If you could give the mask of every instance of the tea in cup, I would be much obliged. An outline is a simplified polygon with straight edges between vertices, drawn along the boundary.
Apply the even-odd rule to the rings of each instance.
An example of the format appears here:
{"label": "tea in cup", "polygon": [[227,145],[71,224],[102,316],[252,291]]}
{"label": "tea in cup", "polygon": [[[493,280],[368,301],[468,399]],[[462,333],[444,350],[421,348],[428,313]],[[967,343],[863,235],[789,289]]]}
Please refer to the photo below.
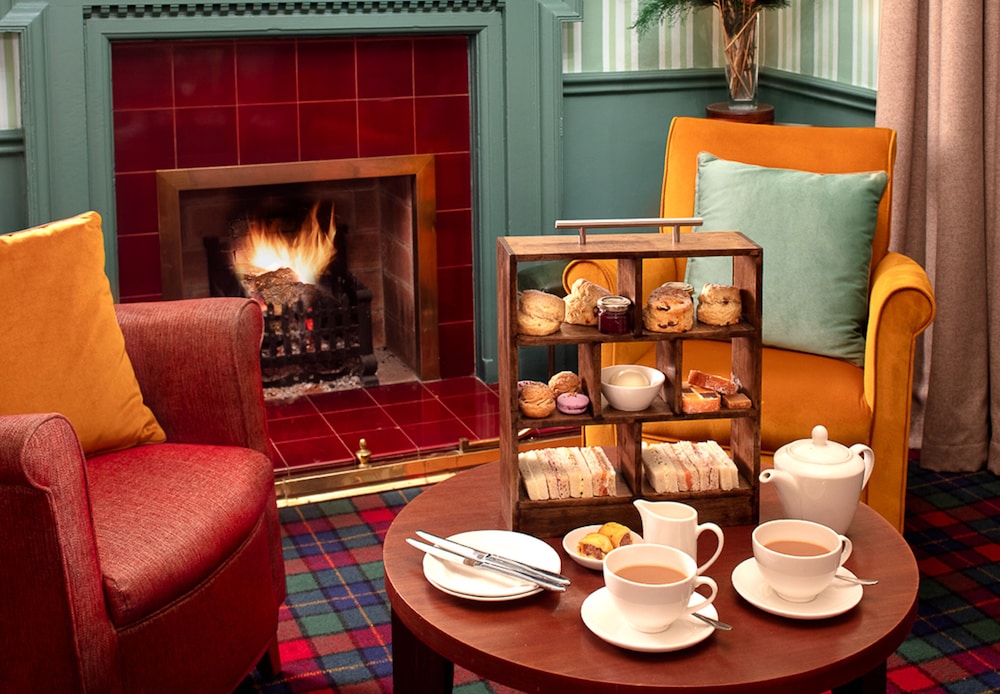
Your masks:
{"label": "tea in cup", "polygon": [[698,511],[690,505],[678,502],[664,501],[653,502],[643,499],[638,499],[633,502],[640,513],[644,542],[665,545],[680,549],[697,561],[698,538],[702,533],[707,531],[715,535],[717,539],[715,550],[709,559],[697,567],[700,575],[715,562],[721,553],[724,543],[723,531],[717,524],[710,522],[698,524]]}
{"label": "tea in cup", "polygon": [[837,571],[851,555],[853,547],[850,539],[821,524],[803,520],[779,519],[763,523],[756,528],[752,535],[753,552],[757,567],[764,579],[779,597],[787,601],[801,603],[811,601],[831,584]]}
{"label": "tea in cup", "polygon": [[[638,631],[646,633],[656,633],[664,631],[679,618],[705,608],[713,602],[719,588],[713,579],[698,575],[694,559],[678,548],[643,543],[618,547],[605,557],[603,569],[605,583],[614,607],[628,624]],[[707,586],[710,592],[708,596],[697,594],[703,599],[689,605],[693,593],[701,586]]]}

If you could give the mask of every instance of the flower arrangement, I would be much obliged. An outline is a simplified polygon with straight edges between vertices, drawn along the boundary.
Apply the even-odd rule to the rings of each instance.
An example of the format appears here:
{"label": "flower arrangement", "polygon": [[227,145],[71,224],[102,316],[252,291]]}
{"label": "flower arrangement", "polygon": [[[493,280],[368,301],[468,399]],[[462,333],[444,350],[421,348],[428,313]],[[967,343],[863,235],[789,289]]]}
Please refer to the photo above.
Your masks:
{"label": "flower arrangement", "polygon": [[757,58],[757,17],[762,10],[786,7],[790,0],[642,0],[633,26],[641,36],[650,29],[664,21],[671,25],[690,12],[708,7],[716,7],[720,13],[725,42],[725,54],[727,66],[727,76],[732,100],[753,102],[756,90]]}

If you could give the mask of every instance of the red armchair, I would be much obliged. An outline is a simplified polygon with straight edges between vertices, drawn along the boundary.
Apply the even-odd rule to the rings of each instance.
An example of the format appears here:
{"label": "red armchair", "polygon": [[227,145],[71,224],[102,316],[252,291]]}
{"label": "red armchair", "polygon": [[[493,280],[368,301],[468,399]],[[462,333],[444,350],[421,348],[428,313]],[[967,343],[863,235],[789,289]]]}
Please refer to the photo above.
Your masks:
{"label": "red armchair", "polygon": [[167,441],[85,458],[70,422],[59,414],[0,415],[0,688],[5,691],[116,692],[231,692],[258,664],[274,671],[280,667],[276,635],[278,609],[286,593],[271,460],[268,455],[259,356],[262,319],[256,304],[240,299],[209,299],[116,306],[127,350],[146,402],[167,434]]}

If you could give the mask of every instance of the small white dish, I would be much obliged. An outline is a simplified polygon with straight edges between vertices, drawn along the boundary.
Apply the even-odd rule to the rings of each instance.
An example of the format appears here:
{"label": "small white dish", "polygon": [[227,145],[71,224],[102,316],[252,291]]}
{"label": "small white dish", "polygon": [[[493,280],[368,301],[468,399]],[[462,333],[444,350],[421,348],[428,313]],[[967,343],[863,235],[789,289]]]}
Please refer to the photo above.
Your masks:
{"label": "small white dish", "polygon": [[[434,587],[453,596],[480,601],[497,601],[517,599],[540,592],[542,588],[528,581],[520,581],[491,571],[440,559],[425,553],[422,566],[425,577]],[[561,568],[561,560],[556,550],[542,540],[522,533],[500,530],[477,530],[451,535],[448,539],[558,573]]]}
{"label": "small white dish", "polygon": [[[847,612],[859,603],[863,595],[863,586],[836,580],[813,600],[806,603],[795,603],[785,600],[777,595],[760,574],[755,559],[751,557],[739,564],[732,572],[732,583],[737,592],[747,601],[765,612],[794,619],[811,620],[830,618]],[[854,577],[853,573],[842,566],[838,572]]]}
{"label": "small white dish", "polygon": [[[581,606],[581,616],[588,629],[603,640],[619,647],[634,651],[655,653],[675,651],[690,647],[704,640],[713,632],[714,628],[691,615],[687,615],[677,620],[666,631],[650,634],[637,631],[628,624],[614,607],[611,596],[606,587],[602,587],[587,597]],[[715,605],[710,605],[698,612],[713,619],[719,618]],[[692,601],[701,600],[696,596],[692,596]]]}
{"label": "small white dish", "polygon": [[[601,524],[595,524],[580,527],[570,531],[564,536],[562,544],[564,551],[575,561],[586,568],[599,571],[603,570],[603,559],[597,559],[581,555],[577,550],[577,545],[580,539],[586,535],[593,532],[597,532],[602,526]],[[631,531],[632,543],[641,543],[643,540],[641,536],[633,531]]]}
{"label": "small white dish", "polygon": [[[647,366],[635,364],[619,364],[602,368],[601,375],[601,388],[602,394],[612,407],[621,411],[635,412],[647,409],[661,392],[665,379],[665,374],[660,370]],[[615,380],[621,372],[637,372],[638,377],[645,380],[645,385],[616,385]]]}

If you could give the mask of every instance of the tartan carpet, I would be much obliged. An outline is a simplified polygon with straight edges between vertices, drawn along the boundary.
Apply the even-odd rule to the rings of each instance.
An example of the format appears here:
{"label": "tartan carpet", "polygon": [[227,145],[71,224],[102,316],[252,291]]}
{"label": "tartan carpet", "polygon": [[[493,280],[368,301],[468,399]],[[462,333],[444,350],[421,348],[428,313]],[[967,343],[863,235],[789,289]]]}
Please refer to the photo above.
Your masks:
{"label": "tartan carpet", "polygon": [[[282,672],[271,680],[254,673],[238,691],[275,693],[324,692],[364,693],[391,692],[390,610],[384,589],[381,556],[381,540],[398,511],[423,489],[414,488],[281,509],[288,596],[278,618]],[[915,462],[910,465],[905,536],[915,554],[921,573],[917,621],[910,635],[888,661],[888,693],[930,694],[936,692],[971,694],[1000,691],[1000,480],[990,473],[940,474],[920,469]],[[506,694],[514,690],[488,682],[457,666],[454,691],[459,694]]]}

